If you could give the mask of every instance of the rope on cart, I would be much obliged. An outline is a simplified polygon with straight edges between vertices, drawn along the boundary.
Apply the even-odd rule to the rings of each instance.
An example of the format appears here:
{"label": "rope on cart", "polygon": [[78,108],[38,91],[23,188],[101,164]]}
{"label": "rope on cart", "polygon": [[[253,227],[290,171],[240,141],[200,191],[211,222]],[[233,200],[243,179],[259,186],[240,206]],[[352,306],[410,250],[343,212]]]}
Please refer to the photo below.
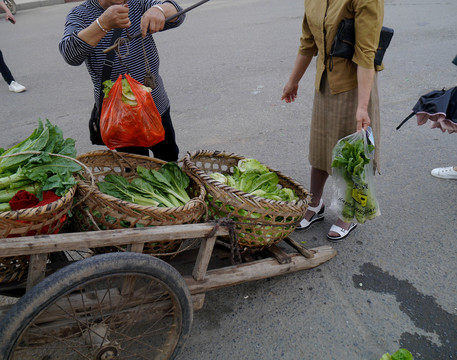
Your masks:
{"label": "rope on cart", "polygon": [[230,245],[231,255],[231,259],[232,265],[242,262],[240,249],[239,249],[235,227],[236,222],[229,218],[222,218],[215,220],[209,222],[215,224],[212,230],[208,235],[208,237],[213,237],[215,233],[219,230],[220,226],[227,226],[229,233]]}

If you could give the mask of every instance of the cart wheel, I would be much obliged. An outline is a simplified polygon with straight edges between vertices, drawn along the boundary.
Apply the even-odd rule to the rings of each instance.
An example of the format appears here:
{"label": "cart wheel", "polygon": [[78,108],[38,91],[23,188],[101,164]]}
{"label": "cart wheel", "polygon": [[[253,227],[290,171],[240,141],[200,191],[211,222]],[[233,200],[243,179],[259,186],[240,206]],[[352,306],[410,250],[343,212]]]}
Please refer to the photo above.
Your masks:
{"label": "cart wheel", "polygon": [[7,360],[22,360],[83,359],[98,360],[121,359],[172,359],[179,353],[189,335],[193,317],[193,310],[190,294],[183,278],[172,266],[157,258],[145,254],[129,253],[110,253],[96,256],[76,262],[63,268],[46,278],[20,299],[10,310],[0,324],[0,358]]}

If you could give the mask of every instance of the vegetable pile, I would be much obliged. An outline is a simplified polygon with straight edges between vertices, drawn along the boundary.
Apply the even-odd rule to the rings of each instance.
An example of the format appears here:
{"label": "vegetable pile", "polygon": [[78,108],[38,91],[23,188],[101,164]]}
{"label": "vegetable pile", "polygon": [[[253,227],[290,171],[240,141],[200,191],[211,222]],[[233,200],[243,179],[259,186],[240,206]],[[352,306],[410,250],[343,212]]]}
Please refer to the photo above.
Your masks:
{"label": "vegetable pile", "polygon": [[341,170],[342,176],[346,184],[346,187],[341,214],[344,221],[351,222],[354,217],[361,225],[367,220],[371,220],[379,214],[379,210],[377,201],[374,195],[373,184],[370,183],[369,174],[370,168],[365,166],[371,162],[369,155],[374,149],[373,144],[367,144],[367,150],[363,137],[355,140],[351,139],[345,140],[343,139],[338,142],[333,152],[334,154],[332,163],[332,167]]}
{"label": "vegetable pile", "polygon": [[261,164],[257,159],[247,158],[238,161],[238,166],[234,166],[232,175],[224,174],[217,172],[210,174],[210,177],[226,185],[250,194],[268,199],[282,201],[290,201],[299,200],[293,189],[279,186],[279,179],[277,174],[269,170],[265,165]]}
{"label": "vegetable pile", "polygon": [[[0,195],[0,211],[11,211],[9,202],[19,190],[24,190],[35,195],[41,200],[43,191],[52,190],[58,197],[62,196],[77,183],[73,174],[80,171],[81,167],[71,159],[50,155],[50,153],[61,155],[72,158],[76,158],[75,140],[70,138],[64,139],[61,128],[52,125],[47,119],[45,124],[39,119],[38,126],[29,137],[7,150],[0,149]],[[19,153],[24,153],[19,155],[8,156]],[[41,152],[38,154],[29,152]]]}
{"label": "vegetable pile", "polygon": [[[132,106],[137,106],[137,101],[135,96],[127,80],[126,78],[122,79],[122,101],[126,104]],[[109,97],[109,93],[114,83],[112,80],[107,80],[103,82],[103,86],[104,98],[108,98]],[[149,93],[153,90],[152,89],[143,85],[142,84],[142,89],[147,92]]]}
{"label": "vegetable pile", "polygon": [[97,183],[100,191],[108,195],[113,196],[122,200],[144,206],[165,207],[173,208],[184,205],[191,200],[186,190],[190,184],[190,179],[177,164],[170,162],[165,164],[158,170],[147,169],[141,166],[136,167],[137,174],[140,176],[134,178],[130,181],[120,175],[110,174],[106,175],[103,181]]}

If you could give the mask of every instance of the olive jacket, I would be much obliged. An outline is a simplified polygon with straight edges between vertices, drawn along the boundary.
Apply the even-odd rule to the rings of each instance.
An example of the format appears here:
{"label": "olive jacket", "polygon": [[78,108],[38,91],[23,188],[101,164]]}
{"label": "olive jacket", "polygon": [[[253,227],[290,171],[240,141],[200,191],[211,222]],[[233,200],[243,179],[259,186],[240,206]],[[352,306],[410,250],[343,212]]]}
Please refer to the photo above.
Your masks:
{"label": "olive jacket", "polygon": [[[305,0],[305,11],[302,28],[302,34],[300,40],[299,53],[308,56],[317,56],[317,64],[315,84],[316,89],[319,90],[323,73],[327,72],[331,93],[335,94],[347,91],[357,87],[357,66],[368,68],[373,68],[377,71],[383,70],[383,66],[375,66],[374,61],[383,22],[384,10],[384,0]],[[329,53],[340,23],[345,19],[354,19],[355,29],[355,47],[352,61],[347,59],[334,57],[332,71],[329,71],[330,58]]]}

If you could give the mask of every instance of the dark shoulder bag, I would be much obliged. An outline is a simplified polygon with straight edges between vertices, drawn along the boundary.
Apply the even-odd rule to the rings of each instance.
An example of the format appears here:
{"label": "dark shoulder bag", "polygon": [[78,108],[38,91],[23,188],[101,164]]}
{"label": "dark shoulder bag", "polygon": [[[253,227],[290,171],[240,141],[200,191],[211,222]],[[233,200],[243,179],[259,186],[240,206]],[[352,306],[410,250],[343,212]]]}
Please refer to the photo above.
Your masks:
{"label": "dark shoulder bag", "polygon": [[[100,118],[103,99],[102,88],[103,90],[103,82],[110,79],[115,51],[111,51],[107,53],[104,63],[101,82],[100,88],[99,103],[95,103],[91,113],[91,116],[89,122],[90,140],[93,145],[104,145],[101,137],[100,126]],[[116,40],[121,35],[122,29],[116,28],[113,33],[110,46],[113,45]]]}
{"label": "dark shoulder bag", "polygon": [[[332,43],[330,54],[330,60],[329,71],[332,71],[333,67],[333,57],[339,57],[348,59],[352,59],[354,53],[355,39],[354,19],[343,19],[339,26],[337,33]],[[381,65],[385,52],[389,45],[394,33],[394,29],[382,26],[379,43],[375,56],[374,65]]]}

